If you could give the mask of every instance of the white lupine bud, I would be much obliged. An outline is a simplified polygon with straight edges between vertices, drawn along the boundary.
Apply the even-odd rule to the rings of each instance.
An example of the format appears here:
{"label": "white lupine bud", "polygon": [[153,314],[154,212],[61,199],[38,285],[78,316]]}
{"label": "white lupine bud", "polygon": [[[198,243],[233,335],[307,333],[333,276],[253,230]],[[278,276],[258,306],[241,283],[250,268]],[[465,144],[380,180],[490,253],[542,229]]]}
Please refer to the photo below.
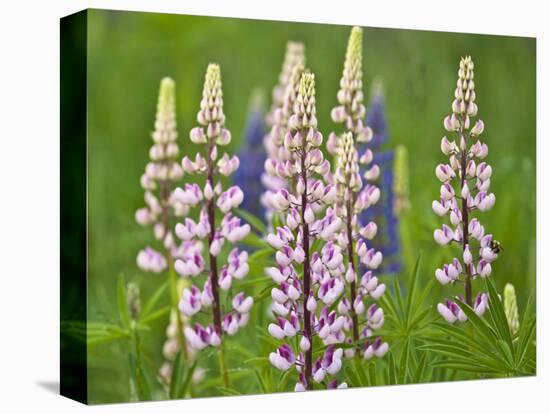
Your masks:
{"label": "white lupine bud", "polygon": [[303,336],[302,335],[299,346],[302,351],[305,352],[309,350],[311,346],[310,342],[307,337]]}
{"label": "white lupine bud", "polygon": [[464,249],[463,256],[463,260],[466,265],[469,265],[473,263],[473,257],[468,245],[466,245]]}
{"label": "white lupine bud", "polygon": [[312,209],[308,206],[306,209],[304,216],[306,223],[311,224],[314,222],[315,218],[315,216]]}

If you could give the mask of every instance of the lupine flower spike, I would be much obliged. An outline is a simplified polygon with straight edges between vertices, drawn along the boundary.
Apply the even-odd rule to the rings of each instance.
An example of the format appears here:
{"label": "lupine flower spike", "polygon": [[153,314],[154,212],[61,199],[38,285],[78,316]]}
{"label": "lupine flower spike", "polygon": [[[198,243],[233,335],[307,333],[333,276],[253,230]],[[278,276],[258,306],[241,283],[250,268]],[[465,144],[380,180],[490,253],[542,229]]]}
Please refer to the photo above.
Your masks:
{"label": "lupine flower spike", "polygon": [[234,179],[234,183],[240,187],[246,187],[246,190],[241,208],[257,217],[264,217],[265,213],[265,209],[261,202],[263,187],[261,182],[258,178],[263,174],[264,165],[266,158],[266,153],[263,145],[263,141],[265,134],[265,124],[264,117],[263,98],[258,90],[253,95],[245,133],[245,138],[243,141],[243,146],[238,155],[241,162],[240,167],[235,173]]}
{"label": "lupine flower spike", "polygon": [[305,68],[304,46],[300,43],[288,42],[287,49],[278,84],[273,91],[273,100],[272,107],[266,118],[266,123],[270,130],[264,139],[264,146],[266,150],[267,158],[264,165],[265,172],[262,176],[262,183],[266,190],[262,197],[262,204],[266,210],[266,219],[270,222],[277,208],[273,205],[275,192],[282,188],[288,188],[294,184],[291,180],[281,178],[275,167],[285,168],[284,162],[291,160],[291,154],[284,145],[284,138],[289,129],[289,119],[293,112],[294,103],[296,99],[300,78]]}
{"label": "lupine flower spike", "polygon": [[[173,259],[187,253],[191,246],[177,243],[172,232],[175,219],[188,213],[189,208],[174,197],[174,186],[181,178],[183,174],[182,168],[176,160],[179,153],[179,148],[176,141],[177,137],[175,110],[175,82],[168,77],[161,80],[154,131],[152,135],[153,144],[149,152],[149,161],[141,178],[141,185],[145,192],[146,207],[138,209],[135,214],[136,221],[141,225],[153,227],[155,237],[161,246],[161,251],[156,250],[149,246],[140,251],[137,256],[137,266],[144,271],[158,273],[168,270],[172,294],[172,304],[173,312],[177,311],[178,299],[176,287],[176,277],[174,273]],[[177,350],[181,349],[187,360],[188,352],[183,335],[183,321],[178,317],[179,324],[175,325],[180,328],[174,331],[176,339],[173,344]]]}
{"label": "lupine flower spike", "polygon": [[519,329],[519,314],[518,309],[515,289],[513,285],[507,282],[504,289],[504,298],[503,302],[505,314],[511,334],[515,335]]}
{"label": "lupine flower spike", "polygon": [[[374,152],[373,163],[379,166],[380,176],[378,183],[381,195],[380,201],[362,212],[359,216],[360,223],[377,222],[379,229],[377,236],[373,241],[373,247],[378,248],[385,257],[379,271],[386,274],[395,274],[401,271],[401,245],[399,227],[400,214],[402,210],[399,206],[403,202],[401,192],[397,191],[397,184],[406,180],[406,169],[398,168],[401,164],[400,151],[401,146],[381,151],[374,151],[388,141],[389,135],[382,84],[380,80],[375,80],[371,89],[371,97],[366,118],[367,123],[373,132],[373,138],[370,142],[359,147],[359,152],[366,150],[367,146]],[[367,168],[363,167],[360,170],[363,175]]]}
{"label": "lupine flower spike", "polygon": [[[475,279],[488,277],[492,270],[492,264],[498,257],[500,246],[491,234],[486,233],[485,228],[474,214],[490,210],[495,205],[495,195],[489,191],[492,168],[484,160],[488,153],[488,146],[479,139],[485,127],[482,120],[472,121],[478,111],[476,100],[474,77],[474,63],[469,56],[461,59],[459,67],[455,98],[452,104],[452,114],[444,118],[444,127],[453,136],[441,138],[441,152],[450,158],[448,164],[439,164],[435,170],[436,177],[441,181],[440,198],[431,204],[436,215],[449,217],[450,225],[445,224],[434,232],[434,240],[440,245],[456,244],[460,246],[460,256],[435,271],[436,278],[443,285],[452,284],[458,281],[464,282],[465,296],[456,298],[471,306],[478,315],[482,315],[488,306],[488,294],[480,292],[474,297],[472,283]],[[449,323],[467,320],[460,309],[451,299],[437,305],[440,313]]]}
{"label": "lupine flower spike", "polygon": [[[173,196],[181,203],[189,208],[196,207],[200,209],[198,222],[188,217],[175,227],[176,234],[183,242],[198,245],[204,240],[207,248],[204,253],[199,249],[189,249],[186,255],[175,261],[175,269],[182,278],[195,278],[203,273],[208,275],[201,289],[195,285],[183,291],[179,307],[183,314],[190,317],[201,311],[210,311],[211,319],[210,324],[203,326],[198,322],[185,329],[185,337],[193,349],[200,350],[208,346],[219,347],[220,367],[225,386],[228,386],[228,375],[223,350],[224,335],[231,336],[247,324],[253,299],[241,291],[230,300],[231,308],[223,309],[220,291],[230,291],[236,281],[243,279],[248,274],[247,252],[234,247],[229,253],[225,264],[220,259],[225,241],[232,245],[246,237],[250,230],[250,226],[231,214],[231,210],[239,206],[243,200],[243,191],[237,186],[232,186],[224,191],[220,180],[221,176],[229,176],[239,168],[239,159],[226,153],[219,157],[219,148],[228,145],[231,139],[231,133],[225,127],[220,69],[217,64],[210,64],[207,69],[200,109],[197,115],[199,126],[191,129],[190,138],[192,142],[201,146],[202,150],[197,153],[193,161],[185,156],[181,162],[185,173],[204,175],[206,180],[203,187],[196,183],[187,183],[184,188],[177,188]],[[223,217],[219,223],[216,219],[216,211],[220,212]]]}
{"label": "lupine flower spike", "polygon": [[145,192],[145,201],[147,206],[136,211],[135,218],[139,224],[153,226],[155,238],[161,242],[164,248],[164,252],[157,251],[149,246],[139,252],[137,258],[137,264],[143,271],[158,273],[166,270],[171,259],[171,253],[175,246],[171,229],[171,216],[183,216],[189,211],[186,207],[173,198],[173,184],[182,178],[183,171],[176,159],[179,153],[179,148],[176,141],[177,137],[175,113],[175,104],[174,93],[175,85],[173,80],[165,77],[161,82],[156,115],[155,130],[152,134],[153,144],[149,152],[150,161],[147,165],[141,179],[141,185]]}
{"label": "lupine flower spike", "polygon": [[[368,147],[360,157],[355,142],[369,143],[373,135],[371,129],[363,124],[365,109],[363,104],[362,79],[362,28],[354,27],[350,33],[343,74],[340,84],[341,88],[337,96],[340,105],[334,108],[332,112],[333,121],[344,124],[345,132],[339,136],[332,132],[327,145],[330,152],[335,153],[337,162],[334,180],[337,187],[337,205],[335,213],[344,223],[343,229],[335,239],[340,249],[346,252],[344,262],[345,276],[343,280],[349,288],[349,296],[341,299],[337,309],[344,319],[344,332],[351,331],[351,335],[344,340],[349,343],[355,343],[358,347],[348,349],[345,354],[351,357],[359,351],[364,358],[369,359],[375,356],[382,357],[387,351],[388,345],[379,338],[373,338],[373,332],[384,324],[384,311],[373,302],[367,309],[364,302],[368,299],[375,301],[381,297],[385,290],[385,285],[380,283],[374,273],[382,263],[382,253],[369,246],[365,240],[372,240],[377,232],[376,222],[370,222],[362,227],[359,222],[359,214],[379,201],[380,195],[379,189],[369,181],[377,180],[379,171],[377,165],[373,165],[364,173],[366,183],[364,187],[358,163],[369,165],[373,158],[372,151]],[[359,263],[355,263],[356,256],[366,270],[358,282]]]}
{"label": "lupine flower spike", "polygon": [[395,149],[394,166],[394,179],[393,183],[394,203],[394,214],[398,217],[410,209],[409,188],[409,174],[408,151],[406,147],[402,145],[398,145]]}
{"label": "lupine flower spike", "polygon": [[[337,374],[341,367],[343,350],[334,345],[342,341],[345,317],[339,317],[336,311],[329,309],[342,294],[344,288],[342,277],[345,272],[342,262],[341,248],[332,241],[343,224],[331,206],[336,202],[336,188],[323,182],[323,177],[329,173],[330,165],[321,152],[322,136],[317,127],[314,75],[306,72],[301,75],[295,101],[288,122],[288,131],[285,135],[283,145],[290,155],[289,160],[273,162],[273,169],[281,179],[296,183],[292,188],[278,190],[272,197],[273,206],[281,213],[283,223],[267,236],[268,243],[275,249],[277,266],[266,268],[266,273],[277,285],[271,291],[275,320],[267,327],[270,334],[284,343],[268,356],[275,368],[285,371],[295,367],[299,374],[295,391],[312,390],[315,382],[333,388],[338,385],[333,382],[326,385],[328,378]],[[319,342],[316,337],[329,347],[315,360],[314,351]],[[320,251],[311,251],[314,240]]]}

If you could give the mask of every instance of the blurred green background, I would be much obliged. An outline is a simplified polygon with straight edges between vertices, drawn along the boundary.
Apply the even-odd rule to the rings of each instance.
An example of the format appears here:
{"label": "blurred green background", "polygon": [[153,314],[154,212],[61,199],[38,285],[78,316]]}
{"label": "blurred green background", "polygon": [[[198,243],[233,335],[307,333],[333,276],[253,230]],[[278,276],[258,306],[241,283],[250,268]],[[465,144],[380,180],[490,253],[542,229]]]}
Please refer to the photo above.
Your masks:
{"label": "blurred green background", "polygon": [[[200,100],[205,69],[209,61],[221,64],[227,125],[234,137],[229,152],[241,147],[252,90],[259,87],[269,99],[280,69],[287,40],[302,41],[306,46],[307,65],[316,75],[319,126],[325,137],[335,127],[330,118],[330,110],[335,104],[349,30],[348,26],[294,23],[127,12],[91,10],[88,15],[88,139],[89,261],[88,320],[117,322],[115,280],[120,273],[139,284],[145,298],[165,280],[164,276],[141,273],[134,262],[137,252],[152,241],[151,229],[138,226],[134,220],[134,211],[143,204],[143,192],[138,182],[148,158],[160,78],[169,76],[175,79],[179,143],[184,154],[191,152],[188,131],[193,127]],[[493,167],[492,189],[498,202],[491,212],[482,215],[481,220],[505,248],[493,268],[494,280],[500,292],[507,281],[513,283],[518,293],[520,309],[535,288],[535,153],[536,149],[535,114],[535,39],[511,37],[373,28],[364,28],[364,77],[366,94],[373,78],[381,79],[384,86],[390,139],[386,147],[402,144],[409,150],[411,210],[402,220],[405,273],[409,273],[419,252],[424,251],[421,279],[423,283],[431,279],[435,268],[451,257],[450,250],[436,247],[431,234],[443,221],[431,212],[431,201],[438,196],[439,186],[433,172],[436,164],[445,160],[438,146],[444,133],[442,119],[450,112],[460,56],[471,54],[476,66],[476,87],[480,118],[485,122],[484,138],[489,147],[488,161]],[[128,362],[123,341],[89,348],[89,390],[91,402],[113,402],[128,399]],[[146,336],[145,345],[150,351],[151,364],[160,364],[166,321],[159,321]],[[236,339],[254,350],[255,327],[249,326]],[[429,300],[435,304],[450,294],[450,289],[437,286]],[[403,275],[403,289],[407,290],[407,275]]]}

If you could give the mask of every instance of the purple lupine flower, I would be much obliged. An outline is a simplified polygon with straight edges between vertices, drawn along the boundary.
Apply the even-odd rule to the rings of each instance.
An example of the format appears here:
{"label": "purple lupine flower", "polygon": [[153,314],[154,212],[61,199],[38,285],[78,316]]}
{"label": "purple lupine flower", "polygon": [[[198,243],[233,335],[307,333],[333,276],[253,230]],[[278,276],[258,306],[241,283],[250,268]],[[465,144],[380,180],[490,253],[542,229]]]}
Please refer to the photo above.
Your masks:
{"label": "purple lupine flower", "polygon": [[[223,108],[220,69],[217,64],[209,64],[206,73],[202,98],[197,118],[199,125],[191,130],[190,138],[193,143],[201,145],[202,150],[197,153],[194,161],[187,157],[182,160],[183,169],[188,174],[202,174],[207,178],[204,187],[189,183],[175,192],[176,199],[188,208],[200,207],[199,220],[195,222],[188,218],[176,226],[176,235],[184,241],[199,244],[205,243],[208,247],[205,252],[194,250],[177,258],[175,265],[176,271],[183,277],[196,277],[204,274],[207,268],[208,275],[202,289],[196,286],[184,289],[179,308],[188,318],[200,310],[210,312],[211,318],[208,325],[204,327],[198,324],[193,328],[185,328],[186,339],[193,348],[199,350],[209,346],[219,347],[222,356],[224,338],[226,334],[232,336],[242,327],[246,325],[253,300],[240,292],[233,297],[231,309],[223,309],[219,290],[228,291],[233,285],[233,281],[243,279],[248,273],[248,254],[235,247],[229,254],[225,263],[221,259],[226,239],[232,245],[241,240],[250,232],[250,226],[231,214],[231,210],[239,206],[243,201],[244,196],[242,190],[235,184],[224,191],[219,176],[228,176],[239,168],[239,158],[225,153],[220,156],[219,148],[228,145],[231,139],[231,133],[224,127],[225,119]],[[224,361],[220,368],[225,385],[228,385],[228,374]],[[219,223],[216,219],[216,209],[224,216]]]}
{"label": "purple lupine flower", "polygon": [[[176,197],[178,189],[173,189],[184,173],[177,160],[179,149],[177,142],[177,136],[175,110],[175,82],[169,78],[161,79],[154,129],[152,136],[153,143],[149,152],[149,161],[141,178],[141,185],[145,192],[145,199],[146,207],[138,209],[135,214],[135,219],[139,224],[152,227],[154,235],[159,245],[158,251],[149,246],[139,252],[136,259],[138,267],[145,272],[161,273],[167,270],[167,275],[172,286],[176,291],[176,279],[172,277],[173,271],[173,259],[182,258],[188,260],[194,253],[202,249],[202,244],[185,241],[179,244],[173,234],[173,229],[175,218],[185,216],[188,212],[189,208]],[[160,373],[162,377],[169,381],[165,374],[171,371],[175,356],[180,350],[187,364],[194,358],[184,338],[183,333],[186,323],[178,311],[178,298],[174,297],[172,301],[171,317],[163,352],[166,360]]]}
{"label": "purple lupine flower", "polygon": [[[402,150],[399,146],[395,151],[391,149],[375,153],[372,161],[380,167],[380,178],[379,183],[381,194],[381,202],[362,212],[359,217],[360,223],[368,223],[374,220],[379,223],[379,237],[373,241],[373,246],[381,251],[385,259],[381,269],[382,273],[394,274],[400,272],[402,268],[400,256],[399,214],[401,210],[400,205],[402,201],[397,190],[399,188],[398,181],[402,180],[399,166]],[[372,87],[371,99],[366,119],[367,123],[373,131],[373,139],[368,145],[371,149],[381,147],[389,138],[382,85],[380,81],[376,81]],[[364,151],[367,145],[362,145],[359,150]],[[362,168],[360,172],[364,173],[366,169]]]}
{"label": "purple lupine flower", "polygon": [[[318,336],[326,345],[330,345],[334,338],[340,338],[344,322],[329,311],[329,307],[342,294],[343,288],[340,278],[344,271],[340,248],[332,241],[342,224],[341,219],[334,214],[333,208],[325,206],[334,203],[336,195],[331,185],[326,185],[324,179],[331,169],[319,148],[322,143],[322,136],[317,129],[315,98],[315,83],[313,74],[306,72],[301,74],[297,88],[291,90],[295,97],[288,120],[288,130],[281,141],[287,156],[283,159],[271,158],[273,168],[265,169],[267,173],[293,184],[272,193],[270,197],[270,207],[279,213],[283,223],[267,236],[268,243],[277,251],[275,255],[277,266],[266,268],[266,273],[278,285],[272,289],[273,311],[277,318],[268,327],[268,332],[277,339],[283,341],[297,337],[296,341],[285,343],[269,356],[272,365],[281,370],[288,370],[294,365],[300,373],[295,387],[296,391],[313,389],[314,382],[322,382],[326,376],[334,376],[340,370],[342,350],[330,347],[314,362],[314,336]],[[311,252],[314,239],[320,246],[320,251]],[[298,69],[294,68],[294,75],[298,75]],[[295,349],[289,344],[297,344]],[[290,91],[286,96],[290,98]]]}
{"label": "purple lupine flower", "polygon": [[388,131],[385,107],[385,101],[382,89],[382,85],[380,81],[377,81],[373,84],[370,103],[366,118],[366,124],[373,130],[373,138],[369,144],[370,148],[380,148],[388,139],[389,135]]}
{"label": "purple lupine flower", "polygon": [[258,102],[254,102],[253,107],[249,114],[245,134],[245,138],[243,148],[239,151],[238,156],[241,162],[240,167],[235,173],[233,182],[238,186],[246,189],[243,202],[241,208],[257,217],[263,218],[265,215],[265,208],[261,202],[262,193],[264,189],[262,183],[259,179],[263,174],[266,157],[266,152],[263,144],[263,140],[266,133],[266,129],[262,107]]}
{"label": "purple lupine flower", "polygon": [[273,90],[272,106],[266,117],[266,123],[269,131],[264,138],[264,145],[267,157],[264,164],[264,172],[261,176],[262,185],[266,190],[262,196],[261,201],[266,211],[266,218],[269,223],[277,207],[273,205],[273,198],[279,189],[289,187],[288,179],[281,176],[291,172],[285,170],[291,165],[285,162],[291,160],[291,154],[284,145],[284,138],[289,129],[288,123],[293,111],[294,103],[296,99],[300,79],[305,67],[305,55],[303,43],[288,42],[284,60],[278,83]]}
{"label": "purple lupine flower", "polygon": [[[472,119],[477,115],[478,109],[475,101],[474,64],[470,56],[461,59],[459,67],[457,84],[452,105],[452,114],[444,118],[444,128],[457,139],[443,137],[441,141],[441,151],[450,158],[448,164],[440,164],[436,166],[435,175],[441,181],[440,198],[433,201],[432,206],[435,213],[440,216],[449,215],[450,226],[445,224],[434,232],[434,240],[441,245],[458,244],[462,254],[436,270],[435,275],[438,281],[443,284],[452,284],[458,281],[463,282],[465,287],[465,298],[456,298],[472,307],[478,315],[483,315],[488,305],[488,295],[480,292],[474,299],[472,285],[472,281],[479,277],[484,278],[491,274],[493,261],[497,259],[499,251],[498,244],[491,234],[486,234],[484,227],[474,215],[478,211],[484,212],[492,208],[495,202],[495,195],[489,191],[492,168],[483,160],[487,155],[488,147],[478,139],[484,129],[483,121],[478,120],[474,123]],[[454,302],[448,300],[443,304],[438,304],[438,312],[450,323],[466,321],[466,317]],[[478,251],[478,255],[474,255],[474,249]]]}
{"label": "purple lupine flower", "polygon": [[[370,144],[373,134],[370,128],[363,123],[365,108],[363,104],[362,79],[362,29],[354,27],[350,35],[340,90],[338,94],[339,105],[332,110],[333,121],[344,124],[345,131],[339,136],[332,132],[327,148],[336,156],[337,163],[334,179],[338,192],[336,213],[345,224],[337,239],[339,245],[346,255],[343,265],[346,270],[344,280],[348,287],[349,297],[342,298],[338,306],[345,322],[343,333],[351,332],[336,340],[355,343],[357,347],[351,348],[346,352],[346,356],[353,356],[358,349],[366,359],[369,354],[363,344],[374,341],[373,332],[383,326],[383,310],[373,303],[385,292],[385,285],[379,284],[374,272],[382,263],[383,253],[372,246],[370,240],[375,237],[378,227],[373,220],[362,227],[360,221],[360,214],[376,205],[380,197],[380,190],[372,182],[378,179],[380,170],[377,164],[372,164],[374,157],[370,148],[364,146],[363,153],[360,157],[355,142]],[[360,171],[359,163],[370,166],[362,175]],[[383,350],[388,348],[386,343],[376,355],[383,356]],[[360,281],[357,275],[363,266],[364,273]],[[366,311],[365,303],[368,299],[371,304]],[[361,331],[360,327],[366,321],[366,328]]]}

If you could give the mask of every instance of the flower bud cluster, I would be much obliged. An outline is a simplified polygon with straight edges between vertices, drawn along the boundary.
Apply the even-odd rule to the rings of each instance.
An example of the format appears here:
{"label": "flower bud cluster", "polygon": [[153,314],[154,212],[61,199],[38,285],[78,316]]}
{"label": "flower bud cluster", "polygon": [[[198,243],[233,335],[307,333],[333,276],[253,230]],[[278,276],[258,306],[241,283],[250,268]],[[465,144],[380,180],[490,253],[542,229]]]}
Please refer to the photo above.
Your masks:
{"label": "flower bud cluster", "polygon": [[[249,269],[247,252],[232,248],[222,266],[218,268],[225,243],[234,245],[248,235],[250,228],[249,224],[243,224],[239,218],[232,215],[231,210],[239,206],[243,200],[243,191],[237,186],[232,186],[224,190],[219,176],[230,176],[239,166],[239,159],[226,153],[220,156],[218,148],[230,144],[231,134],[225,127],[225,116],[223,111],[222,86],[219,66],[211,63],[207,69],[200,109],[197,116],[199,126],[191,130],[190,135],[191,142],[202,146],[203,151],[197,152],[194,161],[185,156],[181,162],[186,174],[198,174],[207,177],[203,186],[197,183],[188,183],[182,188],[177,188],[174,193],[174,198],[188,208],[196,207],[200,210],[198,220],[187,217],[175,227],[176,235],[186,247],[177,258],[175,262],[175,270],[182,278],[196,278],[207,272],[208,276],[201,287],[194,285],[183,290],[179,308],[183,315],[189,317],[211,309],[211,321],[205,327],[198,322],[186,327],[184,331],[185,337],[192,348],[199,350],[209,346],[221,346],[223,334],[232,336],[242,327],[247,324],[253,300],[242,292],[237,292],[232,299],[230,309],[223,309],[219,290],[228,291],[233,287],[233,283],[246,277]],[[221,222],[216,223],[216,209],[222,214]]]}
{"label": "flower bud cluster", "polygon": [[[437,244],[444,245],[455,243],[461,246],[461,255],[435,271],[436,278],[443,285],[452,284],[458,281],[465,282],[465,301],[481,315],[487,307],[487,296],[479,293],[474,301],[471,284],[477,277],[486,278],[492,273],[492,263],[497,259],[500,249],[499,244],[485,229],[478,218],[472,217],[475,212],[486,212],[495,205],[495,196],[490,190],[492,167],[484,160],[488,153],[488,146],[479,139],[484,130],[484,123],[480,119],[473,123],[472,118],[476,116],[478,111],[476,100],[474,77],[474,64],[470,56],[461,59],[458,72],[458,77],[451,115],[444,118],[444,128],[456,138],[443,137],[441,141],[441,150],[449,159],[448,163],[440,164],[435,168],[435,175],[441,183],[439,199],[432,202],[432,209],[438,216],[449,216],[449,224],[444,224],[434,231],[434,238]],[[438,310],[448,322],[463,321],[465,317],[457,306],[453,306],[451,301],[438,305]]]}
{"label": "flower bud cluster", "polygon": [[[170,322],[166,329],[166,339],[164,343],[162,352],[165,360],[159,370],[159,374],[163,381],[168,385],[170,385],[173,369],[173,365],[177,354],[180,350],[180,347],[178,339],[178,319],[175,311],[172,311],[170,315]],[[196,367],[193,373],[192,379],[193,383],[199,383],[204,378],[205,374],[204,368]],[[188,358],[193,361],[196,357],[196,351],[192,348],[188,346]],[[184,320],[180,329],[185,329],[185,320]]]}
{"label": "flower bud cluster", "polygon": [[[337,94],[339,105],[333,108],[331,114],[332,120],[336,123],[344,125],[345,129],[353,133],[355,140],[360,143],[366,143],[371,141],[373,137],[373,132],[364,122],[366,110],[363,102],[364,98],[362,76],[362,29],[359,27],[354,27],[351,32],[348,43],[342,77],[340,81],[340,89]],[[339,141],[338,136],[334,133],[330,133],[327,143],[327,148],[332,155],[336,154]]]}
{"label": "flower bud cluster", "polygon": [[264,139],[264,146],[266,150],[267,158],[264,163],[264,174],[262,174],[262,183],[266,190],[262,197],[262,203],[266,209],[268,221],[270,220],[275,209],[272,205],[272,199],[276,191],[282,188],[288,188],[292,185],[287,176],[283,177],[277,172],[277,167],[284,169],[284,163],[292,158],[292,153],[284,144],[284,140],[289,128],[289,120],[293,113],[301,76],[305,69],[305,62],[304,47],[302,43],[289,42],[282,71],[279,78],[279,84],[274,88],[272,108],[267,117],[267,124],[271,129]]}
{"label": "flower bud cluster", "polygon": [[516,294],[514,286],[510,283],[506,283],[504,290],[503,304],[506,317],[511,334],[514,335],[518,332],[519,328],[519,315]]}
{"label": "flower bud cluster", "polygon": [[[179,148],[176,141],[177,137],[175,113],[175,82],[168,77],[161,80],[155,124],[155,129],[152,134],[153,144],[149,152],[150,160],[140,181],[145,193],[145,200],[146,206],[137,210],[135,216],[137,223],[144,226],[149,225],[153,226],[155,238],[161,242],[166,252],[169,252],[177,247],[171,230],[170,221],[173,216],[182,216],[188,213],[187,207],[177,201],[174,197],[172,188],[174,184],[182,178],[183,171],[176,159],[179,153]],[[165,270],[168,265],[169,255],[157,251],[150,247],[146,247],[138,253],[137,264],[140,269],[147,272],[159,273]]]}

